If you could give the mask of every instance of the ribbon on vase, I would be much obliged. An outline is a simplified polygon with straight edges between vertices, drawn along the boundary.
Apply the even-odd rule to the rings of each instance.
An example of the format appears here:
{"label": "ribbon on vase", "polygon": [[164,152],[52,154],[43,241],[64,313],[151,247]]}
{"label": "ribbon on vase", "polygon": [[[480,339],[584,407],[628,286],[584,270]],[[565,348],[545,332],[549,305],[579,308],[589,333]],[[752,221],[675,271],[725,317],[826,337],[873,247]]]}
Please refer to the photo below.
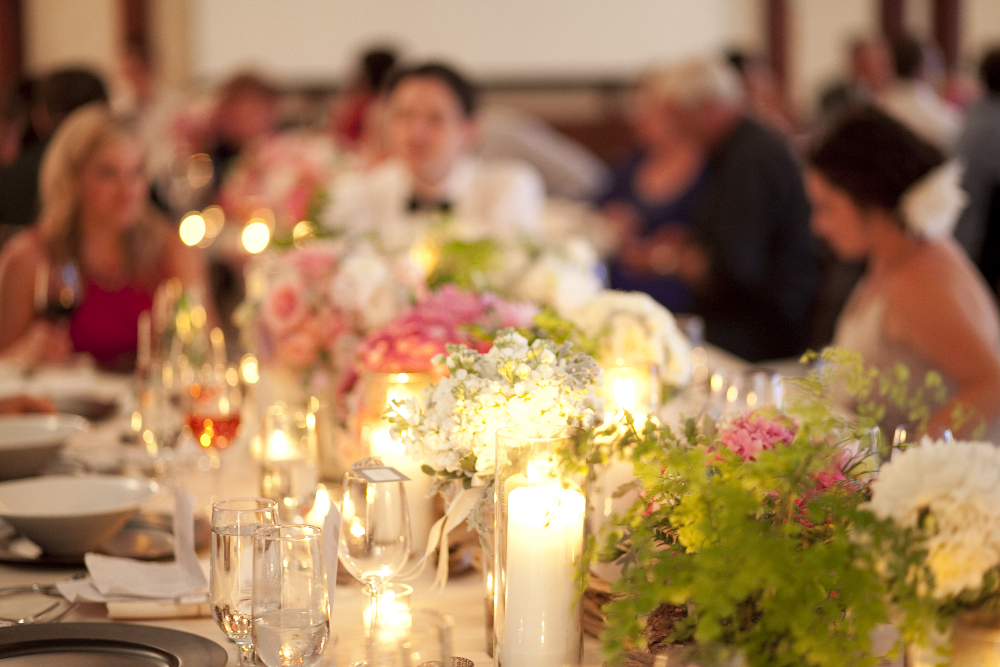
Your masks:
{"label": "ribbon on vase", "polygon": [[474,487],[469,489],[464,489],[449,505],[443,517],[436,521],[430,529],[425,552],[414,565],[398,575],[394,580],[405,581],[414,579],[422,573],[435,549],[438,549],[438,560],[435,577],[432,587],[439,587],[443,589],[447,581],[449,569],[449,543],[448,536],[450,532],[464,521],[479,501],[482,494],[488,487]]}

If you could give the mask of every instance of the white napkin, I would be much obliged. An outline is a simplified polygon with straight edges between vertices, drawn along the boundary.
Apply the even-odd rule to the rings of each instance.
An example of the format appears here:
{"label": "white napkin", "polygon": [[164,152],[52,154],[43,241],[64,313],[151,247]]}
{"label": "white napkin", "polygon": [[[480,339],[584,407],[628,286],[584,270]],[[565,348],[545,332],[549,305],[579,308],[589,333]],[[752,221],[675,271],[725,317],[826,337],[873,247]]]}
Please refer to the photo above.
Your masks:
{"label": "white napkin", "polygon": [[91,602],[130,601],[150,601],[171,602],[183,605],[204,603],[207,595],[207,581],[195,553],[193,529],[193,514],[194,496],[178,491],[175,497],[174,528],[175,562],[156,563],[90,553],[85,555],[85,563],[90,576],[84,579],[63,581],[56,585],[60,593],[69,600]]}
{"label": "white napkin", "polygon": [[339,560],[339,535],[341,520],[341,514],[335,502],[330,502],[330,507],[324,520],[322,528],[323,534],[323,540],[324,558],[328,588],[330,613],[332,612],[335,594]]}

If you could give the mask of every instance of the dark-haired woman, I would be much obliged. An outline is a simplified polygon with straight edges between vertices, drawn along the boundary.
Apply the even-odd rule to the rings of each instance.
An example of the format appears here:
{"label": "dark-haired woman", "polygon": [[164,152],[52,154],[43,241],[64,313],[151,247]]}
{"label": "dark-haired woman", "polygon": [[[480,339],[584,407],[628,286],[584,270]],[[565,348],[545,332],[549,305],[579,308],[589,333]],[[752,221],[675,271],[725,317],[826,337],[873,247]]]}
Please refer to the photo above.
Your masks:
{"label": "dark-haired woman", "polygon": [[[988,438],[997,442],[1000,417],[1000,317],[986,284],[950,235],[965,198],[958,185],[960,174],[956,164],[945,161],[940,151],[879,110],[865,107],[846,112],[810,154],[807,182],[813,205],[813,228],[843,260],[867,260],[867,269],[839,318],[833,345],[858,350],[868,364],[887,369],[900,362],[907,366],[915,382],[933,370],[941,373],[948,391],[948,402],[932,414],[926,430],[935,436],[950,428],[963,435],[973,434],[985,422]],[[887,405],[883,427],[906,425],[908,415]],[[957,408],[971,412],[971,418],[956,421]]]}

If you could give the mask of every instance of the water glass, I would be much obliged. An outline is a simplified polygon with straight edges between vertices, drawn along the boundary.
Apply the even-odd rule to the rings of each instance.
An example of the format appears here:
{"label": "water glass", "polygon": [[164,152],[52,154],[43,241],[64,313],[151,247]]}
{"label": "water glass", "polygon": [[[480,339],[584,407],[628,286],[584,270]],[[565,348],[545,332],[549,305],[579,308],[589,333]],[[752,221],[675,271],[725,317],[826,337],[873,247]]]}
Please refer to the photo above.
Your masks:
{"label": "water glass", "polygon": [[323,555],[321,528],[299,525],[278,525],[259,529],[255,532],[253,546],[252,637],[258,663],[267,667],[313,667],[321,664],[329,636],[329,602]]}
{"label": "water glass", "polygon": [[408,616],[408,624],[380,625],[369,648],[368,667],[435,667],[452,665],[452,644],[453,622],[449,616],[436,611],[424,609],[411,610]]}
{"label": "water glass", "polygon": [[214,618],[219,626],[238,647],[240,667],[254,666],[251,630],[253,575],[253,541],[255,531],[260,528],[274,526],[276,522],[277,508],[274,501],[262,498],[243,498],[219,501],[212,505],[212,547],[210,565],[210,601]]}

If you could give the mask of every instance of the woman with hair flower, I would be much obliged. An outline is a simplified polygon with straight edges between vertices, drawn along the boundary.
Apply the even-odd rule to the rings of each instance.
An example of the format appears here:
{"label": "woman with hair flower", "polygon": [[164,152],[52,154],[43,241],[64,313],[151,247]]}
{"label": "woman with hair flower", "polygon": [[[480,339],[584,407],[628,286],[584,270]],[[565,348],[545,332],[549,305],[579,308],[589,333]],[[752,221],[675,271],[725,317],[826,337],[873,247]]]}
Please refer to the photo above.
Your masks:
{"label": "woman with hair flower", "polygon": [[[950,428],[969,433],[985,422],[990,439],[1000,444],[1000,317],[988,287],[950,234],[966,198],[958,185],[960,169],[935,148],[884,113],[870,106],[847,111],[810,153],[807,183],[813,206],[812,228],[843,260],[867,260],[867,269],[839,318],[833,345],[861,352],[865,364],[885,370],[904,363],[914,380],[922,380],[930,370],[940,373],[947,395],[946,403],[930,416],[926,429],[935,436]],[[881,425],[890,429],[908,424],[911,416],[888,404]],[[956,419],[959,410],[965,412],[966,419]]]}
{"label": "woman with hair flower", "polygon": [[[135,362],[139,314],[151,308],[156,287],[172,277],[180,278],[186,288],[204,288],[204,266],[196,250],[184,247],[175,231],[151,209],[144,151],[133,129],[112,115],[106,105],[95,103],[78,109],[63,122],[46,151],[40,171],[41,213],[35,225],[10,240],[0,257],[0,356],[16,356],[29,363],[63,360],[71,351],[90,353],[103,368],[128,371]],[[76,282],[72,302],[63,303],[69,326],[43,320],[39,308],[45,305],[45,286],[39,283],[52,267],[69,267],[70,279]]]}

